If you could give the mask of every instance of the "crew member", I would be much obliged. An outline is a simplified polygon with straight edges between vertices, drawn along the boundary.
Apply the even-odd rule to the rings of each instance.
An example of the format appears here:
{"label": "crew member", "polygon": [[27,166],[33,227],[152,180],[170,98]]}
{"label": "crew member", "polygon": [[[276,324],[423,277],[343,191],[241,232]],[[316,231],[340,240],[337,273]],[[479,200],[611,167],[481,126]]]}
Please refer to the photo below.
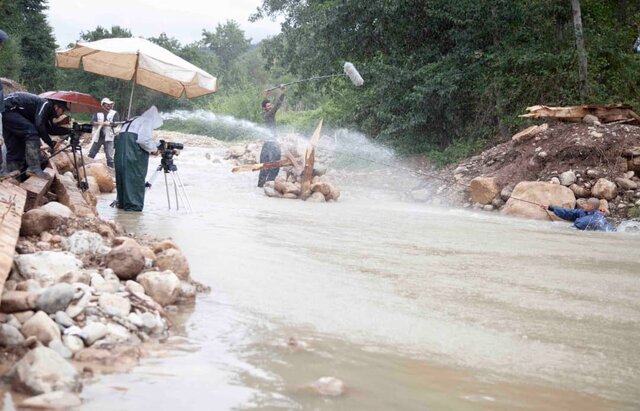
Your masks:
{"label": "crew member", "polygon": [[582,230],[605,231],[617,231],[607,220],[605,216],[605,210],[599,209],[600,201],[596,198],[589,198],[583,209],[574,209],[557,207],[550,205],[546,208],[562,219],[574,222],[573,226],[577,229]]}
{"label": "crew member", "polygon": [[42,171],[40,153],[40,138],[54,151],[55,143],[49,135],[65,135],[69,133],[69,129],[57,126],[53,122],[54,118],[62,116],[67,109],[67,104],[62,101],[46,99],[26,92],[16,92],[4,97],[4,110],[2,120],[5,142],[7,149],[7,172],[23,171],[26,161],[26,174],[49,178],[48,174]]}
{"label": "crew member", "polygon": [[113,154],[114,156],[114,139],[115,135],[114,128],[114,123],[120,121],[118,112],[113,109],[114,102],[106,97],[102,99],[101,104],[103,111],[94,114],[92,118],[92,123],[93,127],[92,134],[92,143],[88,156],[93,159],[98,152],[103,145],[108,168],[113,168],[114,166]]}
{"label": "crew member", "polygon": [[[260,156],[260,163],[279,161],[281,158],[281,151],[279,146],[275,139],[276,137],[276,121],[275,119],[276,113],[281,106],[284,99],[286,88],[282,83],[280,87],[281,92],[274,106],[268,98],[269,94],[269,90],[265,90],[265,97],[262,103],[264,125],[269,131],[270,136],[263,144]],[[263,187],[266,181],[274,181],[279,172],[279,167],[274,169],[260,170],[258,181],[258,187]]]}
{"label": "crew member", "polygon": [[[6,157],[6,150],[4,146],[4,141],[2,129],[2,113],[4,110],[4,99],[3,88],[0,83],[0,176],[6,175],[6,171],[4,163],[4,157]],[[8,35],[2,30],[0,30],[0,49],[2,49],[8,39]]]}

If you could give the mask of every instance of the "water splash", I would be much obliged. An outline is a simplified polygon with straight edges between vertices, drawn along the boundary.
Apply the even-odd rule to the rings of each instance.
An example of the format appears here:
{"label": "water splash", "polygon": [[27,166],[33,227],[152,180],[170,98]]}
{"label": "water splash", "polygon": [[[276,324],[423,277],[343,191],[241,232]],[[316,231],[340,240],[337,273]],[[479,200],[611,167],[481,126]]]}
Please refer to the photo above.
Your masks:
{"label": "water splash", "polygon": [[161,114],[169,129],[189,134],[196,134],[214,137],[219,140],[225,141],[259,139],[263,139],[269,136],[268,130],[250,121],[235,118],[231,116],[218,114],[209,111],[201,110],[192,111],[182,110],[175,111]]}

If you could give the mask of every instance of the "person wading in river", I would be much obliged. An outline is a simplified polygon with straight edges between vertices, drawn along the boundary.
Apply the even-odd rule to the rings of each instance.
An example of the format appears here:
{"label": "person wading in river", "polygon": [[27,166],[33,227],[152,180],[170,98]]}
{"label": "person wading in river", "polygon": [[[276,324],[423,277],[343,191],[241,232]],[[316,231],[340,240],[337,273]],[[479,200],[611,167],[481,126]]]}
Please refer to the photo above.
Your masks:
{"label": "person wading in river", "polygon": [[551,211],[557,216],[565,220],[574,222],[573,227],[580,230],[607,231],[617,231],[606,219],[604,210],[599,209],[600,201],[596,198],[589,198],[583,209],[575,209],[563,208],[550,205],[546,207],[542,206],[542,208]]}
{"label": "person wading in river", "polygon": [[[262,103],[264,125],[269,131],[270,136],[263,144],[260,156],[260,163],[279,161],[281,158],[281,151],[279,146],[275,139],[276,137],[276,121],[275,119],[276,113],[283,103],[286,88],[284,85],[280,85],[281,94],[273,105],[268,98],[269,94],[269,90],[265,90],[265,97]],[[258,181],[258,187],[263,187],[266,181],[274,181],[279,172],[279,167],[274,169],[260,170]]]}

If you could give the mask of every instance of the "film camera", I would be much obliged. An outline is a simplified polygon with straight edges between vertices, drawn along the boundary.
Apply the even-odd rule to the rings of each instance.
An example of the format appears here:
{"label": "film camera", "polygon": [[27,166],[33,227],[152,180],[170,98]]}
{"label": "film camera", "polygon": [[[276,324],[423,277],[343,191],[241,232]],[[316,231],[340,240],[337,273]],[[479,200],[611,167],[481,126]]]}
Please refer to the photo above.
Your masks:
{"label": "film camera", "polygon": [[164,157],[166,156],[171,157],[176,154],[178,154],[178,151],[184,149],[184,145],[180,143],[168,142],[164,140],[160,140],[160,144],[157,147],[160,154]]}
{"label": "film camera", "polygon": [[80,143],[80,138],[83,133],[92,133],[92,124],[83,124],[74,122],[71,128],[67,137],[69,137],[69,142],[72,147],[77,147]]}

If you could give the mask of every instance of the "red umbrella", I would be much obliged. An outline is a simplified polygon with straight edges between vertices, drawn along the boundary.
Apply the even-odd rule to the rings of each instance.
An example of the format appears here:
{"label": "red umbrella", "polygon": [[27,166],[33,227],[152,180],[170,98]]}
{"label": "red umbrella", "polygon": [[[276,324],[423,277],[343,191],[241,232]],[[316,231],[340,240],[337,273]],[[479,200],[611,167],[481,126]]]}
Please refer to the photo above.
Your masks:
{"label": "red umbrella", "polygon": [[97,112],[104,111],[99,101],[91,95],[83,93],[71,91],[49,91],[41,94],[38,96],[45,98],[63,101],[68,103],[69,111],[74,112],[96,113]]}

